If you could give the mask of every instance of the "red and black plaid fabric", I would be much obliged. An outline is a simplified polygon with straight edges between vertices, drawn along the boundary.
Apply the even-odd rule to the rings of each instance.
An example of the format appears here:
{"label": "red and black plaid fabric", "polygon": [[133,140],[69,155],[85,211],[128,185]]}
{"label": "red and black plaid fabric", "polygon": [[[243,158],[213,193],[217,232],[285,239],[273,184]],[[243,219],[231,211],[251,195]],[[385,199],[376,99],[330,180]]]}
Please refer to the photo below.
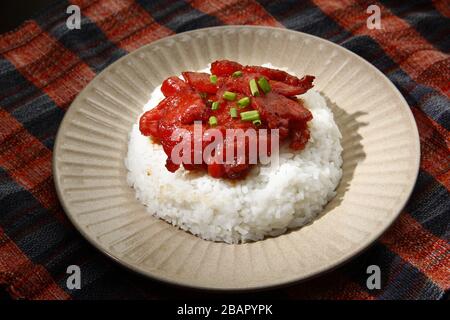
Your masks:
{"label": "red and black plaid fabric", "polygon": [[[445,0],[380,1],[376,2],[314,0],[310,1],[234,0],[153,1],[109,0],[73,0],[58,2],[15,30],[0,36],[0,289],[14,298],[39,299],[90,299],[211,297],[209,293],[176,288],[138,276],[120,267],[95,250],[76,232],[63,213],[53,186],[51,165],[54,140],[60,121],[73,99],[94,76],[118,58],[143,45],[165,36],[197,28],[231,24],[269,25],[306,32],[338,43],[366,59],[389,77],[406,98],[418,124],[422,154],[420,172],[413,195],[398,220],[370,249],[338,270],[313,280],[286,288],[257,293],[253,297],[347,299],[441,299],[450,287],[449,225],[450,213],[450,102],[449,98],[450,80],[450,4]],[[69,290],[66,286],[66,270],[69,265],[80,265],[82,272],[82,290]],[[366,267],[372,263],[381,267],[382,289],[370,291],[366,285]],[[66,26],[66,8],[71,4],[79,4],[82,14],[81,30],[69,30]],[[366,26],[367,6],[376,3],[382,12],[382,30],[369,30]]]}

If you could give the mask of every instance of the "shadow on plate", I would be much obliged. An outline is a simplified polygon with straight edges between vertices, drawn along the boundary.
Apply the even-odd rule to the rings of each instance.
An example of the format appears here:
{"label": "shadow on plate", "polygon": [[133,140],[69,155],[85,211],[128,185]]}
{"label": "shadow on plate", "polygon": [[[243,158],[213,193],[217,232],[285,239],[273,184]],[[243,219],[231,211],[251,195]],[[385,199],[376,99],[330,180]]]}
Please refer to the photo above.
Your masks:
{"label": "shadow on plate", "polygon": [[329,99],[326,95],[322,93],[326,100],[328,106],[331,106],[334,117],[337,124],[342,135],[341,144],[343,148],[342,156],[343,160],[342,168],[343,172],[341,180],[336,190],[336,196],[329,202],[321,213],[317,216],[315,220],[318,219],[340,205],[343,199],[345,194],[348,190],[356,168],[359,162],[365,159],[366,155],[361,142],[362,137],[358,132],[359,129],[367,125],[368,124],[357,119],[361,117],[361,116],[367,114],[360,111],[353,113],[349,113],[339,107]]}
{"label": "shadow on plate", "polygon": [[[330,106],[334,115],[334,119],[342,135],[341,142],[343,149],[342,155],[343,161],[342,167],[343,171],[341,180],[336,190],[336,196],[332,198],[325,207],[323,211],[320,213],[310,222],[301,227],[290,229],[280,235],[285,235],[298,230],[313,223],[340,205],[343,199],[345,194],[348,190],[358,163],[365,159],[366,155],[361,142],[362,137],[358,132],[359,129],[367,125],[368,124],[357,119],[362,116],[366,114],[366,113],[359,111],[354,113],[350,113],[341,108],[331,101],[322,91],[320,95],[324,96],[328,106]],[[272,237],[268,237],[265,239],[269,239]]]}

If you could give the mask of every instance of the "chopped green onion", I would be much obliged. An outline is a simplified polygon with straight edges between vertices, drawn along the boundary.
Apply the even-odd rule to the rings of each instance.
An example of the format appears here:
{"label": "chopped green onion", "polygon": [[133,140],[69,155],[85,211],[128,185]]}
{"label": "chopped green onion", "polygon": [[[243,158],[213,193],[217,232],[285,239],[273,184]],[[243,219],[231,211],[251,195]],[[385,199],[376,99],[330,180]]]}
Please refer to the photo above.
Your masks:
{"label": "chopped green onion", "polygon": [[237,109],[235,108],[230,108],[230,114],[232,118],[236,118],[237,116]]}
{"label": "chopped green onion", "polygon": [[208,121],[210,126],[216,126],[218,122],[216,117],[215,116],[211,116],[209,119],[209,121]]}
{"label": "chopped green onion", "polygon": [[211,108],[212,110],[216,110],[219,109],[219,103],[220,102],[216,101],[212,103]]}
{"label": "chopped green onion", "polygon": [[250,99],[249,97],[246,97],[239,99],[237,103],[239,107],[244,108],[250,104]]}
{"label": "chopped green onion", "polygon": [[253,96],[257,96],[261,95],[259,93],[258,87],[256,83],[256,81],[257,80],[253,79],[249,81],[249,84],[251,92]]}
{"label": "chopped green onion", "polygon": [[269,83],[265,77],[262,77],[258,79],[258,83],[259,87],[263,90],[264,93],[266,93],[270,92],[271,88]]}
{"label": "chopped green onion", "polygon": [[232,75],[232,77],[237,78],[237,77],[241,77],[243,74],[243,72],[241,71],[235,71]]}
{"label": "chopped green onion", "polygon": [[260,118],[259,112],[256,110],[251,110],[253,111],[241,112],[240,114],[242,122],[243,121],[250,121],[259,120]]}
{"label": "chopped green onion", "polygon": [[223,95],[223,98],[227,100],[232,101],[236,99],[236,93],[228,91],[225,91]]}
{"label": "chopped green onion", "polygon": [[252,123],[256,126],[260,126],[262,124],[261,120],[257,119],[258,120],[253,120]]}
{"label": "chopped green onion", "polygon": [[217,82],[217,76],[215,75],[211,75],[210,77],[210,81],[212,84],[216,84]]}

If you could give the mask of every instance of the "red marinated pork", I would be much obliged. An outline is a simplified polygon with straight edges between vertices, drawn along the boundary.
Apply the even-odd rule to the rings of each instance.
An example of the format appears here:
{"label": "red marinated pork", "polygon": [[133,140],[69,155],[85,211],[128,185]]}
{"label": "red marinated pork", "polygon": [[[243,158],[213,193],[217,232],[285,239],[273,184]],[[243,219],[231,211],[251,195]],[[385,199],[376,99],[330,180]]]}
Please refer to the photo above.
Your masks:
{"label": "red marinated pork", "polygon": [[[184,129],[189,133],[193,145],[194,135],[194,122],[200,122],[204,132],[212,127],[221,131],[225,137],[225,130],[247,129],[252,128],[256,130],[267,129],[267,136],[259,136],[265,143],[272,129],[278,129],[280,141],[288,141],[291,149],[302,151],[309,139],[308,121],[312,120],[312,115],[295,96],[304,93],[312,87],[314,76],[306,76],[300,79],[283,71],[259,66],[244,66],[236,62],[225,60],[212,62],[211,69],[211,74],[195,72],[182,72],[183,80],[177,77],[169,77],[163,83],[161,89],[165,97],[156,107],[144,113],[140,119],[140,130],[143,135],[149,136],[161,144],[168,157],[166,164],[167,169],[172,172],[176,171],[180,165],[172,161],[171,156],[172,150],[179,141],[171,141],[172,133],[177,129]],[[236,179],[245,177],[253,165],[236,158],[234,162],[225,164],[217,163],[209,163],[193,164],[194,152],[193,150],[189,162],[181,164],[188,170],[206,170],[212,177]],[[263,78],[267,81],[265,86],[258,82],[258,93],[253,95],[249,84],[252,79],[257,81]],[[225,155],[227,147],[237,148],[236,142],[225,140],[221,152]],[[241,114],[249,111],[258,115],[258,119],[253,121],[243,118]],[[212,142],[205,134],[201,138],[202,151]],[[241,105],[237,102],[244,98],[248,98],[248,104]],[[248,152],[247,140],[244,149]]]}

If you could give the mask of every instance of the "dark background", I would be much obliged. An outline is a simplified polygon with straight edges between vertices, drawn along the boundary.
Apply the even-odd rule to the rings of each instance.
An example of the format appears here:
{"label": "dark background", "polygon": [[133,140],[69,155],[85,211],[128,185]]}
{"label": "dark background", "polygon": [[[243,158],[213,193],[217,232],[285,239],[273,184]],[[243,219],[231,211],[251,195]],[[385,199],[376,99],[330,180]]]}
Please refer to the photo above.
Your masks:
{"label": "dark background", "polygon": [[39,11],[43,9],[48,5],[55,2],[55,0],[2,0],[0,3],[0,34],[12,30],[18,26],[24,21],[36,15]]}
{"label": "dark background", "polygon": [[[0,34],[11,30],[17,27],[24,21],[31,18],[48,5],[56,1],[54,0],[14,0],[12,1],[8,0],[4,0],[0,2]],[[9,294],[7,294],[2,286],[0,286],[0,300],[10,300]]]}

